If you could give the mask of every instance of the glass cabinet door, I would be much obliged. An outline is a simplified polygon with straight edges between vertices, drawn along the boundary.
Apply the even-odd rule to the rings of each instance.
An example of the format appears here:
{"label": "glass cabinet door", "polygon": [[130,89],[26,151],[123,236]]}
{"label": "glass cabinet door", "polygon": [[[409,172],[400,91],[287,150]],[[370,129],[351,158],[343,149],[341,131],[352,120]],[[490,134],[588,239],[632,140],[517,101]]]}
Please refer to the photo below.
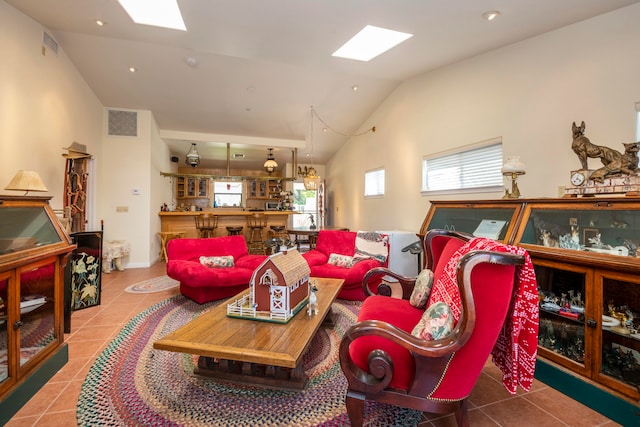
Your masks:
{"label": "glass cabinet door", "polygon": [[9,366],[9,353],[8,355],[9,343],[8,312],[9,300],[14,295],[11,295],[12,283],[12,276],[9,272],[0,274],[0,392],[4,389],[6,384],[10,382],[12,373],[10,373]]}
{"label": "glass cabinet door", "polygon": [[52,343],[57,340],[55,324],[55,275],[56,265],[54,261],[36,266],[19,270],[19,288],[20,296],[18,337],[20,350],[20,367],[24,366],[34,359]]}
{"label": "glass cabinet door", "polygon": [[531,205],[526,208],[524,216],[526,221],[523,229],[519,231],[516,238],[521,244],[549,248],[569,249],[594,254],[612,255],[624,257],[630,260],[635,259],[640,241],[640,217],[637,207],[622,201],[597,201],[576,203]]}
{"label": "glass cabinet door", "polygon": [[591,340],[590,331],[586,330],[585,315],[588,315],[588,308],[586,303],[588,290],[586,284],[592,280],[592,270],[585,268],[577,268],[571,265],[555,265],[543,262],[535,262],[534,266],[538,285],[540,312],[538,343],[541,354],[561,364],[586,373],[589,368],[589,355],[585,351]]}
{"label": "glass cabinet door", "polygon": [[599,380],[618,390],[626,388],[625,394],[632,394],[636,400],[640,397],[640,278],[636,276],[626,275],[610,272],[602,272],[596,276],[596,283],[600,285],[598,291],[602,293],[602,320],[600,324],[602,336],[601,359],[599,366]]}
{"label": "glass cabinet door", "polygon": [[209,180],[205,179],[199,179],[198,182],[198,192],[197,197],[201,198],[205,198],[208,197],[208,186]]}
{"label": "glass cabinet door", "polygon": [[469,233],[481,237],[488,237],[508,243],[512,240],[512,232],[521,211],[522,202],[503,202],[483,203],[481,200],[472,202],[433,202],[421,229],[421,234],[425,234],[430,229],[442,229],[459,231]]}

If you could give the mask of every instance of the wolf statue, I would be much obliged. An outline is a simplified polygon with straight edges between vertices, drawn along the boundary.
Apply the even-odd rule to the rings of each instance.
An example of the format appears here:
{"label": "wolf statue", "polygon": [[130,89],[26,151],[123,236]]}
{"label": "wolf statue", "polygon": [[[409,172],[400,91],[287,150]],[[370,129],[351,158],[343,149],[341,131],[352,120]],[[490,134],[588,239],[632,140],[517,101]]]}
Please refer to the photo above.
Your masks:
{"label": "wolf statue", "polygon": [[638,168],[638,154],[640,147],[640,142],[628,143],[623,143],[625,150],[624,154],[608,147],[593,144],[584,134],[585,130],[585,124],[583,120],[578,127],[574,121],[572,127],[572,137],[573,135],[572,150],[575,152],[579,159],[583,170],[588,170],[588,158],[600,158],[603,167],[594,171],[589,177],[590,180],[602,183],[605,177],[612,175],[636,175]]}

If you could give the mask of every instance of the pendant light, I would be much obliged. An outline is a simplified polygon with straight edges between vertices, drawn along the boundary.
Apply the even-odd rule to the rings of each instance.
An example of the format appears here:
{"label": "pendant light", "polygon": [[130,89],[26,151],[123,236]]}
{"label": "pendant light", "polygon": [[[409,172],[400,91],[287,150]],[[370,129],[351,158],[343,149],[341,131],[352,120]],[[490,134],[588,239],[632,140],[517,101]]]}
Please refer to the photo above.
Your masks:
{"label": "pendant light", "polygon": [[193,142],[189,151],[186,155],[185,160],[186,164],[194,168],[198,166],[200,162],[200,156],[197,150],[195,142],[194,144]]}
{"label": "pendant light", "polygon": [[310,138],[310,150],[309,157],[311,165],[308,169],[305,166],[305,175],[303,179],[304,187],[307,190],[312,190],[314,191],[318,189],[320,182],[320,177],[316,174],[316,170],[313,166],[313,131],[314,111],[312,106],[311,108]]}
{"label": "pendant light", "polygon": [[278,166],[277,162],[274,160],[273,153],[273,148],[268,148],[269,151],[267,159],[264,164],[263,166],[268,173],[270,174],[275,171],[275,170]]}

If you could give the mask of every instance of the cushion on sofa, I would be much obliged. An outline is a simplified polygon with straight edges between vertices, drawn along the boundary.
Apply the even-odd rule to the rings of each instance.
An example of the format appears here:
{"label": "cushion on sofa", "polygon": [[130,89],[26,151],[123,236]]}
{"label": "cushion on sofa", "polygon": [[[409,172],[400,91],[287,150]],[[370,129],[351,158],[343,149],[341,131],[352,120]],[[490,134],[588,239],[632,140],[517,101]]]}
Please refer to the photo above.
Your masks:
{"label": "cushion on sofa", "polygon": [[425,267],[418,275],[416,279],[412,293],[409,300],[412,305],[418,308],[425,308],[428,299],[430,295],[433,283],[433,272],[429,269]]}
{"label": "cushion on sofa", "polygon": [[332,253],[329,257],[327,263],[335,266],[344,268],[348,268],[352,267],[355,258],[351,256]]}
{"label": "cushion on sofa", "polygon": [[234,267],[234,260],[232,256],[201,256],[199,259],[200,263],[205,266],[211,268],[227,268]]}

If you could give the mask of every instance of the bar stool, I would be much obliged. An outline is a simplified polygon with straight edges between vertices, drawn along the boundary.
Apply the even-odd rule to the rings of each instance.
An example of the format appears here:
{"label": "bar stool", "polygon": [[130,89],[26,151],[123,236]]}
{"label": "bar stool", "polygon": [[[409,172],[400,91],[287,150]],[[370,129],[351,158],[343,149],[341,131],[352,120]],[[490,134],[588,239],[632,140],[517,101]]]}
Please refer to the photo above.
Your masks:
{"label": "bar stool", "polygon": [[159,232],[157,233],[160,238],[161,245],[160,254],[160,260],[168,261],[166,246],[167,248],[167,243],[171,240],[175,238],[182,238],[186,236],[186,232]]}
{"label": "bar stool", "polygon": [[242,234],[243,227],[241,226],[227,226],[226,229],[228,233],[229,236],[234,235],[238,235]]}
{"label": "bar stool", "polygon": [[206,214],[201,214],[194,217],[196,229],[198,230],[200,238],[214,237],[218,222],[218,216],[214,215]]}
{"label": "bar stool", "polygon": [[290,242],[290,236],[286,231],[286,227],[283,225],[271,225],[270,228],[270,233],[273,239],[279,239],[282,245],[289,246]]}
{"label": "bar stool", "polygon": [[267,217],[263,214],[255,214],[247,217],[247,227],[249,231],[248,240],[248,245],[249,253],[265,254],[264,237],[264,230],[267,225]]}

